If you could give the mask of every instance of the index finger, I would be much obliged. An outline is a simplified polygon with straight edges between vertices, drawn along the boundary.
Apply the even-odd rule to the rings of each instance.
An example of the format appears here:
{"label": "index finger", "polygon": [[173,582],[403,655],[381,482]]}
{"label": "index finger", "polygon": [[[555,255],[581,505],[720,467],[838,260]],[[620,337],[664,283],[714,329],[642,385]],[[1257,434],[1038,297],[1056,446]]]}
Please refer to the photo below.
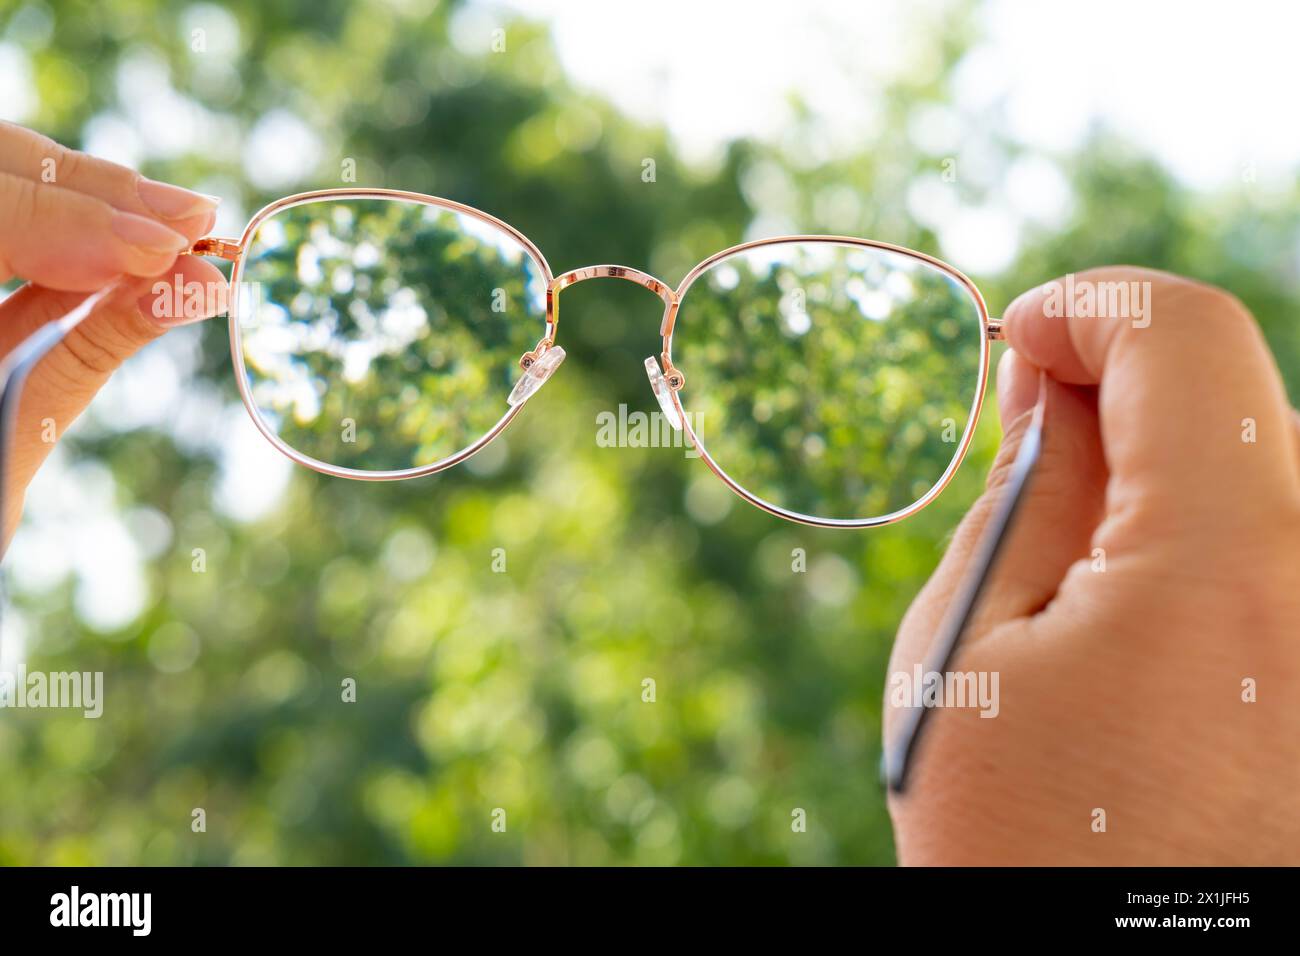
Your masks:
{"label": "index finger", "polygon": [[1064,383],[1099,386],[1098,409],[1104,454],[1110,473],[1106,511],[1116,525],[1135,520],[1143,532],[1170,532],[1207,524],[1239,525],[1245,520],[1265,523],[1300,513],[1300,476],[1289,406],[1278,369],[1252,316],[1236,298],[1217,288],[1163,272],[1129,267],[1108,267],[1063,277],[1022,295],[1005,311],[1003,331],[1014,350]]}
{"label": "index finger", "polygon": [[63,291],[93,291],[121,275],[150,276],[162,274],[189,245],[191,240],[156,220],[118,209],[101,200],[70,189],[48,185],[0,172],[0,282],[16,275],[43,286]]}
{"label": "index finger", "polygon": [[45,185],[52,185],[76,191],[101,200],[120,210],[156,219],[193,241],[208,229],[219,199],[144,177],[136,171],[101,158],[70,149],[41,134],[12,123],[0,121],[0,171]]}

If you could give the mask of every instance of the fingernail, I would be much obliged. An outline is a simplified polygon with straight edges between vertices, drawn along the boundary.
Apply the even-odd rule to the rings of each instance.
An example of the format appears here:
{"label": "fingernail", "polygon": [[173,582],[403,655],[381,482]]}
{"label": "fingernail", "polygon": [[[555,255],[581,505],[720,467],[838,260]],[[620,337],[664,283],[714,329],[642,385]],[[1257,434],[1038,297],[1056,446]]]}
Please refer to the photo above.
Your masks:
{"label": "fingernail", "polygon": [[137,191],[140,198],[149,209],[159,216],[166,219],[181,219],[212,211],[220,201],[219,198],[198,193],[169,184],[142,178],[137,183]]}
{"label": "fingernail", "polygon": [[189,247],[189,240],[177,232],[149,218],[122,211],[114,211],[110,226],[116,235],[127,243],[149,253],[180,252]]}

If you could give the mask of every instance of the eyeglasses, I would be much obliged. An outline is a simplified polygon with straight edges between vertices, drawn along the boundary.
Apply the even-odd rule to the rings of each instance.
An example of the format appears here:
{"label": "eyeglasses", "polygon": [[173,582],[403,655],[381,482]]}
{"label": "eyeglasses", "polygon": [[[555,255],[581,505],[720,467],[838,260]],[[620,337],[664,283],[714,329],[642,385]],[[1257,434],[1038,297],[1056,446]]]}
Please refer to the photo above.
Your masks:
{"label": "eyeglasses", "polygon": [[[555,275],[537,246],[512,226],[471,206],[415,193],[382,189],[331,189],[289,196],[258,211],[239,239],[204,238],[191,253],[232,260],[229,337],[238,389],[254,424],[273,445],[295,462],[328,475],[365,480],[397,480],[431,475],[465,461],[497,438],[558,370],[566,355],[558,340],[561,293],[579,282],[603,277],[635,281],[662,300],[661,351],[644,362],[665,430],[681,434],[707,466],[737,495],[780,518],[820,527],[867,528],[899,521],[933,502],[952,477],[971,444],[987,383],[990,349],[1001,333],[973,282],[951,266],[926,254],[886,243],[840,236],[789,236],[748,242],[714,254],[691,269],[676,288],[636,268],[598,264]],[[110,289],[89,297],[72,313],[40,330],[0,364],[0,448],[6,449],[22,380],[41,356],[97,306]],[[934,646],[944,666],[978,597],[1036,454],[1041,401],[1033,441],[1025,441],[1005,512],[988,531],[987,554]],[[900,787],[907,751],[925,713],[922,709],[893,768],[887,753],[886,777]]]}

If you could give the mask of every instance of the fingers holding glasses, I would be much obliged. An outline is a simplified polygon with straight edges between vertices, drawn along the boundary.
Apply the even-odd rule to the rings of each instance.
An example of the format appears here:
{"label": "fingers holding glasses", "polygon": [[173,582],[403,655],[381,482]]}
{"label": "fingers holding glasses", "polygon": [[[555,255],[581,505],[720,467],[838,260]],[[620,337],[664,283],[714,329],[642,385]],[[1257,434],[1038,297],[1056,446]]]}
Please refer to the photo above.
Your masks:
{"label": "fingers holding glasses", "polygon": [[[169,328],[208,318],[225,310],[228,282],[216,266],[196,256],[179,256],[166,271],[151,277],[128,279],[120,291],[67,336],[73,347],[83,343],[103,358],[86,364],[114,368]],[[87,295],[28,284],[0,303],[0,354],[6,354],[42,325],[60,318],[75,308]],[[122,320],[122,326],[109,328],[104,322],[113,317]],[[61,345],[47,357],[42,366],[59,357]]]}
{"label": "fingers holding glasses", "polygon": [[[1279,373],[1255,321],[1237,299],[1219,289],[1167,273],[1135,268],[1105,268],[1082,273],[1024,293],[1005,312],[1003,330],[1015,351],[1059,381],[1098,387],[1098,418],[1110,475],[1106,519],[1098,534],[1098,546],[1124,548],[1213,529],[1217,539],[1243,541],[1242,527],[1268,528],[1300,515],[1300,457],[1293,417]],[[1128,314],[1097,316],[1100,303],[1129,302]],[[1093,308],[1078,307],[1090,296]]]}
{"label": "fingers holding glasses", "polygon": [[46,287],[66,291],[88,292],[102,287],[120,275],[149,276],[161,273],[190,245],[190,240],[172,228],[148,217],[116,209],[103,200],[72,190],[43,184],[7,173],[0,173],[0,280],[18,276]]}
{"label": "fingers holding glasses", "polygon": [[0,123],[0,282],[17,276],[48,288],[84,292],[100,288],[120,275],[151,276],[164,272],[175,258],[212,227],[217,199],[145,178],[125,167],[66,148],[37,133],[9,123]]}
{"label": "fingers holding glasses", "polygon": [[126,357],[170,326],[205,317],[224,306],[224,295],[206,295],[195,300],[176,291],[197,282],[206,290],[224,290],[225,279],[212,265],[182,254],[213,227],[217,199],[147,179],[127,168],[64,147],[37,133],[0,121],[0,283],[19,276],[29,284],[0,303],[0,354],[8,354],[40,327],[69,313],[90,294],[126,277],[127,281],[34,367],[25,385],[12,440],[5,450],[5,530],[11,529],[21,509],[22,491],[58,436]]}
{"label": "fingers holding glasses", "polygon": [[[1011,469],[1038,393],[1039,368],[1048,372],[1042,453],[969,637],[976,640],[1001,622],[1035,614],[1060,592],[1073,568],[1086,582],[1095,560],[1115,559],[1140,547],[1163,547],[1192,533],[1207,541],[1240,541],[1243,522],[1258,528],[1286,527],[1300,512],[1300,417],[1289,406],[1273,361],[1252,318],[1234,298],[1210,286],[1152,270],[1108,267],[1049,283],[1022,295],[1004,312],[1004,329],[1011,345],[998,368],[998,399],[1005,435],[985,493],[963,521],[939,569],[911,610],[899,637],[900,653],[922,654],[946,609],[946,599],[961,582]],[[1092,295],[1094,303],[1113,300],[1121,289],[1129,313],[1097,318],[1100,308],[1076,308],[1052,297]]]}
{"label": "fingers holding glasses", "polygon": [[65,147],[46,136],[10,123],[0,122],[0,171],[42,185],[58,187],[101,200],[117,210],[156,221],[194,242],[210,229],[219,199],[144,177],[136,171],[109,161]]}
{"label": "fingers holding glasses", "polygon": [[[1038,394],[1039,369],[1047,370],[1042,453],[965,643],[970,646],[1005,623],[1032,617],[1060,595],[1053,614],[1086,616],[1101,587],[1114,587],[1114,576],[1092,574],[1096,560],[1114,562],[1136,552],[1183,547],[1192,535],[1213,576],[1223,560],[1243,564],[1227,552],[1235,540],[1258,550],[1296,526],[1300,508],[1300,417],[1290,408],[1273,361],[1252,318],[1235,299],[1215,288],[1161,272],[1113,267],[1092,271],[1027,292],[1006,309],[1003,326],[1012,347],[998,368],[998,397],[1005,435],[985,493],[965,517],[939,567],[905,617],[893,655],[899,667],[923,659],[971,563],[1010,474]],[[1052,298],[1068,289],[1073,296],[1092,294],[1094,304],[1124,289],[1132,313],[1098,318],[1098,309],[1069,308]]]}

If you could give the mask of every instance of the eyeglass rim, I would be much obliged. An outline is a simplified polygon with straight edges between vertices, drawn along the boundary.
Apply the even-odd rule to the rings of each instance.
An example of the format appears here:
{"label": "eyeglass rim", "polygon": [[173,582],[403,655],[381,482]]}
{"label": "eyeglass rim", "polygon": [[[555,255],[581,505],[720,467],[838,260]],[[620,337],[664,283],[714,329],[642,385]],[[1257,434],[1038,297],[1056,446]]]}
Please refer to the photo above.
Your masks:
{"label": "eyeglass rim", "polygon": [[[616,275],[636,280],[659,294],[666,304],[660,330],[665,368],[672,368],[671,349],[679,308],[689,287],[714,264],[745,251],[767,245],[801,243],[845,244],[897,253],[925,263],[956,279],[976,303],[980,322],[978,377],[965,429],[951,461],[939,480],[916,502],[886,515],[860,519],[835,519],[803,514],[768,502],[731,478],[715,461],[693,428],[676,388],[669,393],[688,436],[704,463],[732,492],[759,509],[795,523],[824,528],[869,528],[895,523],[920,511],[941,494],[958,470],[973,441],[988,381],[991,343],[997,332],[979,288],[962,272],[941,259],[907,247],[883,241],[836,235],[795,235],[759,238],[732,246],[710,255],[692,268],[675,289],[649,275],[627,267],[583,267],[556,278],[541,250],[524,234],[502,219],[461,202],[411,191],[372,187],[358,188],[343,187],[310,191],[286,196],[264,206],[248,222],[239,240],[204,239],[195,244],[193,252],[233,259],[231,288],[238,289],[253,236],[264,222],[285,209],[314,202],[353,199],[402,200],[465,214],[504,231],[521,245],[541,271],[547,286],[544,330],[541,341],[553,345],[557,326],[556,299],[560,290],[575,281],[574,276]],[[527,403],[511,406],[498,422],[479,439],[455,453],[430,464],[404,469],[375,471],[350,468],[324,463],[289,446],[265,422],[253,399],[243,355],[238,312],[239,295],[231,295],[228,321],[232,360],[241,399],[254,424],[271,445],[295,463],[327,475],[365,481],[394,481],[431,475],[463,462],[498,437]]]}
{"label": "eyeglass rim", "polygon": [[983,296],[970,278],[943,260],[897,244],[857,237],[816,235],[799,235],[763,238],[739,244],[711,255],[693,268],[674,292],[674,301],[667,307],[662,328],[664,333],[663,356],[666,368],[672,366],[672,339],[677,330],[678,312],[687,292],[697,279],[718,263],[752,249],[770,245],[827,243],[882,250],[918,260],[957,280],[975,303],[978,311],[980,355],[977,364],[978,375],[963,435],[946,469],[926,493],[908,506],[883,515],[866,518],[839,519],[810,515],[779,506],[756,495],[734,479],[718,464],[694,429],[677,389],[669,393],[683,427],[699,456],[717,477],[742,499],[766,512],[796,523],[823,528],[856,529],[879,527],[900,521],[918,512],[936,499],[952,480],[964,459],[973,440],[982,408],[988,379],[993,327]]}
{"label": "eyeglass rim", "polygon": [[[428,476],[464,462],[496,438],[522,409],[523,405],[510,406],[503,416],[485,433],[469,445],[435,462],[406,469],[364,470],[331,464],[297,450],[283,440],[265,420],[253,397],[243,350],[238,306],[241,298],[237,291],[230,296],[228,323],[232,362],[242,403],[260,433],[279,451],[295,463],[328,476],[367,481],[391,481]],[[346,187],[310,191],[281,198],[265,206],[252,217],[238,241],[238,253],[233,263],[230,284],[232,290],[238,290],[253,237],[263,223],[286,209],[310,203],[361,199],[405,201],[465,214],[502,230],[518,242],[540,270],[547,288],[547,303],[543,337],[553,341],[555,329],[550,291],[554,283],[553,273],[545,257],[532,241],[513,226],[485,212],[459,202],[403,190]]]}

